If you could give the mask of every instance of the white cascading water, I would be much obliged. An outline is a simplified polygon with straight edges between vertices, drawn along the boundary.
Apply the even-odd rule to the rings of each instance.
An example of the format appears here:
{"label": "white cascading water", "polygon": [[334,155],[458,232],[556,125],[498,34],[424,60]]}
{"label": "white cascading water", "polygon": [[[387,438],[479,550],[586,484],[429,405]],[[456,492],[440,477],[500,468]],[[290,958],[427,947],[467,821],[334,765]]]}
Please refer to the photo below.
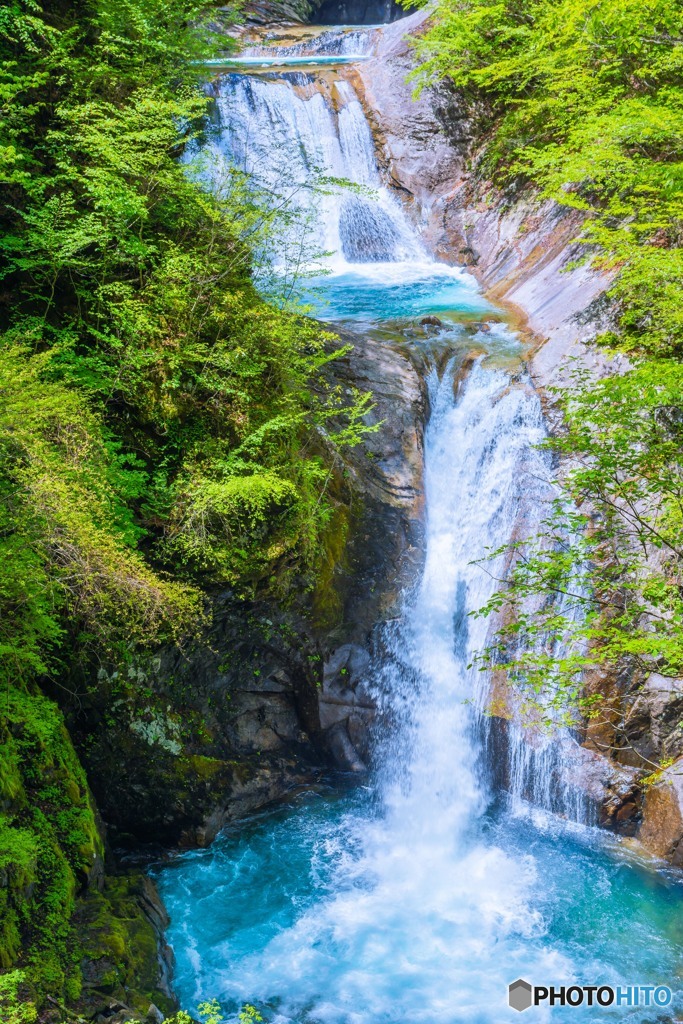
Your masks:
{"label": "white cascading water", "polygon": [[[480,711],[477,731],[469,727],[467,742],[487,745],[489,728],[480,720],[489,696],[488,681],[478,672],[463,669],[486,644],[488,621],[469,617],[493,593],[495,568],[470,564],[513,537],[532,534],[541,514],[551,469],[534,447],[543,437],[541,405],[529,382],[512,384],[506,375],[477,366],[456,403],[446,372],[443,383],[432,382],[434,404],[426,456],[428,539],[426,561],[419,602],[400,638],[423,660],[415,668],[431,683],[419,699],[419,714],[430,727],[464,713],[457,702],[467,696]],[[292,72],[274,76],[230,75],[221,79],[216,101],[221,131],[211,144],[214,165],[239,167],[268,189],[281,190],[284,177],[293,187],[294,203],[310,214],[309,229],[324,241],[330,280],[356,272],[380,287],[390,281],[417,282],[422,275],[442,274],[467,281],[466,288],[477,288],[462,270],[439,264],[429,257],[402,207],[382,181],[367,118],[350,82],[337,75],[322,84],[315,75]],[[508,765],[502,774],[512,796],[584,821],[588,810],[583,794],[571,780],[573,742],[564,729],[559,736],[533,734],[514,719],[506,727],[503,755]],[[430,755],[410,770],[426,770],[441,793],[446,785],[454,739],[425,741]],[[328,30],[304,44],[309,53],[326,53],[350,44],[370,48],[373,32]],[[364,190],[356,194],[340,187],[323,194],[307,189],[313,179],[320,178],[348,180]],[[453,784],[459,789],[458,814],[470,816],[464,777]],[[468,749],[469,772],[483,772],[478,750]],[[280,56],[299,52],[303,44],[276,49]],[[401,694],[396,677],[389,686],[389,694]],[[533,466],[523,474],[522,464]]]}
{"label": "white cascading water", "polygon": [[[517,540],[534,533],[548,488],[549,459],[537,449],[545,434],[540,403],[528,380],[512,384],[507,374],[485,368],[481,363],[471,371],[455,397],[448,369],[441,381],[432,380],[433,407],[426,439],[425,464],[427,521],[425,566],[417,600],[412,604],[393,644],[404,672],[408,651],[417,678],[427,681],[415,696],[410,728],[426,734],[418,747],[424,755],[410,766],[411,778],[416,770],[429,772],[432,785],[442,798],[445,780],[451,774],[459,814],[476,817],[481,805],[483,780],[494,784],[502,778],[516,804],[529,803],[585,821],[585,799],[565,769],[566,747],[577,746],[564,729],[552,733],[531,729],[515,718],[515,694],[506,694],[510,717],[502,728],[499,720],[485,715],[492,696],[489,676],[478,669],[475,657],[485,648],[491,626],[488,619],[470,616],[491,598],[504,571],[505,556],[490,561],[489,554],[514,536]],[[403,698],[400,672],[383,683],[389,701]],[[460,777],[453,773],[453,749],[466,750],[467,774]],[[479,795],[475,805],[464,796],[474,791]],[[492,729],[498,733],[499,743],[491,742]],[[426,794],[415,797],[422,806]],[[473,775],[475,785],[464,782]]]}
{"label": "white cascading water", "polygon": [[[224,166],[237,165],[270,192],[291,196],[290,205],[309,215],[308,230],[321,250],[332,254],[327,265],[337,271],[351,264],[373,262],[404,262],[427,257],[409,225],[401,207],[382,184],[377,168],[371,134],[361,106],[349,83],[339,78],[322,90],[310,74],[292,72],[274,79],[236,74],[222,79],[217,100],[221,129],[220,137],[211,144],[214,175]],[[361,187],[358,192],[335,186],[329,179],[345,180]]]}
{"label": "white cascading water", "polygon": [[372,26],[363,29],[353,28],[346,30],[333,29],[317,33],[294,44],[286,45],[254,45],[244,48],[240,54],[240,58],[246,61],[259,57],[267,57],[288,59],[301,57],[332,56],[353,57],[359,59],[365,58],[371,54],[375,44],[375,35]]}
{"label": "white cascading water", "polygon": [[[461,381],[455,356],[440,376],[434,369],[429,379],[431,415],[425,438],[425,563],[420,582],[406,599],[402,618],[387,627],[371,684],[384,722],[393,723],[377,737],[377,771],[361,806],[313,805],[217,841],[213,850],[193,853],[159,872],[159,884],[173,921],[169,933],[178,961],[176,983],[185,1006],[216,996],[233,1012],[246,1002],[257,1004],[274,1024],[494,1024],[518,1018],[507,1005],[507,985],[520,975],[538,983],[623,981],[623,969],[661,981],[656,972],[674,959],[665,943],[650,957],[651,929],[636,955],[624,953],[607,931],[594,950],[576,945],[566,893],[585,886],[586,898],[576,899],[588,931],[594,930],[598,880],[606,901],[611,900],[612,870],[585,852],[585,829],[563,832],[557,849],[540,826],[529,840],[523,815],[505,813],[502,824],[492,811],[492,774],[503,776],[518,808],[532,804],[577,820],[585,814],[584,799],[567,769],[577,745],[568,734],[532,738],[514,721],[504,725],[502,744],[485,712],[490,680],[469,663],[487,641],[488,622],[468,615],[491,597],[500,565],[485,571],[474,563],[515,536],[533,533],[550,469],[536,445],[545,434],[540,403],[528,380],[495,368],[482,356]],[[268,188],[279,188],[286,172],[331,256],[328,283],[353,273],[389,304],[398,281],[404,318],[413,314],[410,295],[424,279],[457,281],[460,310],[476,299],[477,287],[462,271],[431,262],[399,204],[381,182],[367,121],[349,83],[338,77],[321,85],[308,75],[289,74],[272,78],[227,75],[217,88],[221,135],[210,144],[211,159],[249,170]],[[371,193],[318,195],[304,186],[319,173],[370,187]],[[619,896],[637,915],[640,890],[621,876]],[[555,1012],[538,1008],[533,1019],[547,1022]],[[617,1015],[636,1024],[649,1019],[637,1013]],[[572,1018],[593,1023],[580,1010]],[[508,341],[494,330],[487,339]],[[572,841],[574,861],[564,854]]]}
{"label": "white cascading water", "polygon": [[[568,973],[562,959],[538,949],[530,959],[528,947],[542,924],[526,903],[527,887],[535,875],[532,861],[510,857],[477,835],[477,826],[485,805],[476,740],[476,709],[469,702],[480,686],[476,671],[466,666],[486,637],[484,620],[468,620],[467,613],[489,597],[493,580],[471,563],[511,532],[540,458],[531,447],[544,434],[539,404],[529,387],[512,387],[506,374],[475,366],[456,401],[452,369],[431,378],[432,412],[426,438],[426,559],[422,580],[391,640],[394,657],[380,673],[377,697],[402,725],[379,757],[385,763],[379,786],[383,810],[378,818],[349,819],[345,827],[357,835],[355,856],[338,858],[333,896],[316,905],[254,955],[227,969],[218,982],[222,998],[268,1002],[277,994],[279,1021],[304,1020],[372,1024],[381,1021],[412,1022],[497,1021],[505,988],[517,965],[540,976]],[[453,994],[458,992],[458,1011],[454,1015]]]}

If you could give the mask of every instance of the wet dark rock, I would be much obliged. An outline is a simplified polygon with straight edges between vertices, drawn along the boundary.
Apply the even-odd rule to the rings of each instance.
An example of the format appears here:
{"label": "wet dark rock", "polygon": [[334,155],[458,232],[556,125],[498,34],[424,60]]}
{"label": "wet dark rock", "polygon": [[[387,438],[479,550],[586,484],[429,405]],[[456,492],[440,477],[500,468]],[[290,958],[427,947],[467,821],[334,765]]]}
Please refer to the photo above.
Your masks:
{"label": "wet dark rock", "polygon": [[152,880],[144,875],[135,874],[107,878],[102,892],[90,892],[79,901],[73,921],[76,928],[83,955],[81,966],[83,978],[83,991],[77,1006],[79,1013],[90,1018],[99,1019],[139,1020],[148,1014],[151,1004],[163,1015],[172,1012],[176,1005],[170,983],[173,961],[172,953],[164,938],[164,930],[168,924],[168,917]]}
{"label": "wet dark rock", "polygon": [[322,25],[370,25],[393,22],[405,17],[408,13],[405,8],[394,0],[323,0],[315,13],[315,22]]}
{"label": "wet dark rock", "polygon": [[321,728],[338,766],[351,771],[364,771],[370,755],[370,729],[375,717],[375,706],[367,687],[371,658],[366,649],[353,644],[345,644],[336,649],[325,664],[319,702]]}
{"label": "wet dark rock", "polygon": [[471,246],[467,245],[462,247],[458,251],[462,261],[462,265],[470,267],[475,267],[479,264],[480,256]]}
{"label": "wet dark rock", "polygon": [[[373,25],[392,22],[406,17],[409,12],[395,0],[248,0],[242,9],[247,24],[268,25],[287,23],[313,23],[317,25]],[[229,18],[232,12],[230,8],[224,8]]]}
{"label": "wet dark rock", "polygon": [[[249,0],[244,7],[244,14],[247,24],[260,25],[283,23],[305,23],[309,21],[316,10],[317,4],[308,0]],[[225,8],[227,15],[232,16],[232,8]]]}
{"label": "wet dark rock", "polygon": [[624,717],[621,729],[626,742],[616,755],[621,763],[645,768],[664,759],[677,758],[683,754],[683,679],[673,679],[653,672],[647,678],[634,697]]}
{"label": "wet dark rock", "polygon": [[347,730],[341,722],[329,729],[328,738],[329,746],[338,767],[359,774],[367,772],[367,766],[360,757],[350,738]]}

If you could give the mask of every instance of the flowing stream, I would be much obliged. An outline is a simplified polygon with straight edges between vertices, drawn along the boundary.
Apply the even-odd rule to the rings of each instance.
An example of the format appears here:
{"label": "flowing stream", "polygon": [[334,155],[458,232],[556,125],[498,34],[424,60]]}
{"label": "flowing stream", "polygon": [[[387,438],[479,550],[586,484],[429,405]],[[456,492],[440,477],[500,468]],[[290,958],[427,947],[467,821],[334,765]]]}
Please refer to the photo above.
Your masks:
{"label": "flowing stream", "polygon": [[[593,827],[584,792],[575,782],[575,743],[569,734],[531,742],[519,727],[508,725],[502,746],[494,724],[484,713],[489,681],[469,663],[486,640],[487,622],[467,615],[491,596],[492,578],[473,562],[537,520],[549,467],[534,446],[544,435],[540,403],[521,367],[519,343],[500,317],[485,334],[475,322],[494,313],[468,274],[431,260],[399,202],[382,183],[366,118],[341,63],[330,69],[333,57],[361,58],[370,49],[372,34],[334,29],[291,50],[290,58],[308,61],[307,70],[287,70],[287,52],[273,52],[284,69],[245,73],[266,56],[257,46],[246,53],[243,67],[220,76],[217,89],[218,132],[207,147],[211,167],[248,169],[269,190],[292,186],[295,202],[326,252],[328,275],[309,283],[309,299],[325,319],[415,344],[427,343],[415,320],[436,313],[445,323],[438,337],[440,371],[430,373],[431,415],[425,441],[425,557],[422,577],[405,597],[402,619],[387,626],[368,684],[391,726],[377,738],[376,771],[364,786],[306,793],[292,803],[225,830],[209,849],[183,854],[155,872],[172,921],[167,935],[176,956],[175,986],[183,1007],[194,1011],[201,999],[218,998],[229,1015],[249,1001],[270,1021],[309,1024],[498,1024],[518,1017],[507,1005],[507,985],[520,976],[536,984],[648,984],[671,986],[677,1010],[533,1008],[528,1019],[621,1020],[641,1024],[674,1021],[680,1008],[683,887],[679,877],[638,856],[627,844]],[[345,178],[358,188],[308,189],[311,181]],[[459,371],[473,347],[479,355],[466,376]],[[503,760],[504,791],[491,766]]]}

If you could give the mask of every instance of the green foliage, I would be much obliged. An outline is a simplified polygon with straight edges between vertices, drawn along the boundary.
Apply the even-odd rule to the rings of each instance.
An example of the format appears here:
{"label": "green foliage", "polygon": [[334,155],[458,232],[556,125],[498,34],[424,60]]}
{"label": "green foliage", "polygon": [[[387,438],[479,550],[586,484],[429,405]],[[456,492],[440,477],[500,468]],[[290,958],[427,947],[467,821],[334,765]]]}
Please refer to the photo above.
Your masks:
{"label": "green foliage", "polygon": [[293,581],[308,588],[315,576],[330,512],[325,490],[337,448],[361,438],[368,401],[327,384],[324,369],[335,356],[336,339],[279,297],[279,305],[265,303],[255,288],[256,256],[277,226],[266,196],[235,172],[210,191],[182,158],[209,129],[201,62],[232,43],[213,34],[209,23],[232,20],[236,11],[195,0],[12,0],[0,8],[0,742],[0,871],[9,883],[0,889],[0,967],[20,962],[38,995],[78,996],[78,945],[69,920],[101,846],[85,779],[56,707],[35,689],[37,682],[68,690],[71,678],[94,678],[97,665],[121,665],[162,642],[180,642],[204,624],[206,589],[230,587],[237,596],[281,592]]}
{"label": "green foliage", "polygon": [[605,714],[604,700],[581,693],[582,674],[588,669],[616,669],[624,657],[642,669],[676,677],[683,674],[683,472],[680,456],[683,433],[683,411],[679,400],[683,389],[683,364],[648,360],[627,373],[590,384],[585,371],[575,373],[572,395],[564,395],[565,432],[547,440],[545,447],[568,460],[569,467],[543,526],[543,536],[515,544],[516,557],[503,587],[483,612],[504,611],[505,625],[500,629],[497,644],[486,652],[486,663],[504,663],[512,679],[541,693],[550,689],[553,705],[578,704],[591,715]]}
{"label": "green foliage", "polygon": [[[203,1024],[222,1024],[225,1020],[219,1002],[215,999],[200,1003],[198,1008],[199,1018]],[[250,1004],[244,1004],[238,1015],[240,1024],[260,1024],[264,1019],[256,1007]],[[193,1020],[186,1011],[181,1010],[166,1019],[168,1024],[192,1024]],[[10,1018],[10,1024],[24,1024],[24,1018],[17,1018],[16,1021]],[[31,1018],[27,1018],[26,1024],[30,1024]]]}
{"label": "green foliage", "polygon": [[[350,401],[324,383],[321,372],[333,356],[333,337],[299,314],[264,304],[251,281],[252,253],[264,231],[273,234],[273,216],[263,221],[264,200],[241,175],[228,173],[222,187],[208,193],[178,160],[184,148],[206,128],[200,62],[217,42],[201,25],[210,8],[189,0],[39,4],[33,0],[15,0],[0,46],[3,218],[0,311],[1,540],[13,569],[0,577],[6,663],[13,673],[48,672],[61,648],[100,655],[183,635],[201,618],[201,598],[191,584],[231,586],[240,594],[283,584],[290,576],[311,576],[328,516],[323,458],[330,446],[358,442],[367,403]],[[336,438],[323,429],[336,416]]]}
{"label": "green foliage", "polygon": [[683,211],[683,10],[674,0],[656,0],[645,5],[634,0],[503,0],[445,0],[437,5],[435,22],[417,48],[426,59],[417,73],[420,81],[446,76],[473,96],[486,101],[487,119],[482,128],[493,129],[484,164],[501,183],[522,179],[533,183],[543,194],[587,214],[584,236],[596,264],[618,272],[611,294],[617,311],[618,333],[611,340],[632,351],[679,356],[683,337],[683,259],[680,246]]}
{"label": "green foliage", "polygon": [[0,818],[0,870],[7,882],[0,891],[0,967],[11,967],[20,955],[33,989],[60,993],[77,981],[77,969],[71,957],[74,946],[69,922],[78,888],[89,875],[103,851],[86,779],[55,703],[37,692],[26,692],[15,686],[3,693],[0,735],[3,769],[0,800],[7,810]]}
{"label": "green foliage", "polygon": [[198,613],[197,597],[190,589],[160,579],[134,548],[140,532],[125,501],[140,487],[140,472],[123,458],[82,394],[60,383],[45,381],[41,372],[48,361],[45,354],[32,356],[17,347],[0,351],[0,546],[4,570],[0,575],[0,595],[5,613],[0,624],[0,679],[7,682],[34,672],[46,672],[50,666],[52,653],[67,638],[75,645],[110,653],[115,644],[129,646],[131,639],[144,642],[188,626]]}
{"label": "green foliage", "polygon": [[[223,1024],[225,1019],[218,1001],[216,999],[200,1003],[198,1007],[199,1016],[203,1024]],[[238,1015],[240,1024],[261,1024],[264,1019],[256,1007],[248,1003],[243,1006]]]}
{"label": "green foliage", "polygon": [[20,990],[25,981],[25,975],[22,971],[17,970],[0,975],[0,1018],[7,1024],[33,1024],[37,1019],[37,1010],[34,1003],[24,998]]}
{"label": "green foliage", "polygon": [[483,613],[501,612],[503,627],[483,661],[498,666],[545,710],[578,706],[590,714],[602,714],[599,696],[586,696],[580,684],[587,668],[614,668],[624,661],[671,675],[683,673],[683,637],[680,430],[683,415],[683,261],[683,7],[672,0],[523,0],[438,0],[431,26],[417,47],[424,61],[415,76],[420,83],[447,76],[471,98],[483,145],[479,170],[513,193],[525,185],[584,215],[585,258],[608,273],[612,328],[601,340],[610,347],[629,351],[633,369],[598,383],[581,374],[562,396],[568,429],[546,445],[569,466],[538,538],[515,545],[516,556],[500,590]]}

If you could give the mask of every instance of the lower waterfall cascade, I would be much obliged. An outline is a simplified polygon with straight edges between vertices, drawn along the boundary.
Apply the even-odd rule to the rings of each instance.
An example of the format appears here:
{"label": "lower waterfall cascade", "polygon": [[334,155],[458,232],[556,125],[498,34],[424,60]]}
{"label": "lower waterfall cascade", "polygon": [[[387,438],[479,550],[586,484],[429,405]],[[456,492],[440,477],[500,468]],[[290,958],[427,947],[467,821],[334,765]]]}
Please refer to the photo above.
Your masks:
{"label": "lower waterfall cascade", "polygon": [[[484,605],[496,584],[476,561],[539,521],[549,468],[536,444],[545,436],[541,403],[523,368],[521,343],[466,271],[433,260],[403,206],[383,180],[367,118],[344,67],[329,64],[330,55],[362,58],[372,49],[372,31],[331,29],[292,49],[292,58],[309,60],[305,70],[288,68],[286,47],[274,51],[283,68],[253,71],[265,48],[246,50],[242,69],[231,68],[214,82],[217,127],[201,154],[212,175],[232,166],[248,172],[266,189],[279,190],[284,179],[323,252],[326,274],[306,282],[307,298],[321,318],[350,330],[392,333],[405,344],[415,344],[415,319],[438,315],[440,359],[428,377],[431,413],[425,436],[425,550],[421,579],[405,594],[401,618],[386,625],[367,685],[388,728],[377,730],[374,768],[362,785],[321,788],[223,831],[210,848],[183,854],[153,869],[171,921],[167,934],[176,962],[174,983],[181,1005],[193,1014],[201,1001],[217,998],[232,1022],[247,1002],[275,1024],[494,1024],[518,1018],[508,1003],[508,984],[521,977],[536,985],[666,985],[675,993],[670,1007],[534,1007],[533,1020],[616,1020],[640,1024],[674,1021],[683,1009],[683,972],[678,948],[683,941],[683,881],[617,838],[594,827],[589,801],[574,772],[577,743],[566,731],[530,742],[522,727],[508,722],[502,742],[486,709],[489,679],[470,663],[486,642],[488,623],[469,614]],[[353,187],[307,188],[315,178],[352,182]],[[491,761],[504,757],[506,788],[497,784]],[[482,317],[496,315],[485,332],[476,328]]]}

